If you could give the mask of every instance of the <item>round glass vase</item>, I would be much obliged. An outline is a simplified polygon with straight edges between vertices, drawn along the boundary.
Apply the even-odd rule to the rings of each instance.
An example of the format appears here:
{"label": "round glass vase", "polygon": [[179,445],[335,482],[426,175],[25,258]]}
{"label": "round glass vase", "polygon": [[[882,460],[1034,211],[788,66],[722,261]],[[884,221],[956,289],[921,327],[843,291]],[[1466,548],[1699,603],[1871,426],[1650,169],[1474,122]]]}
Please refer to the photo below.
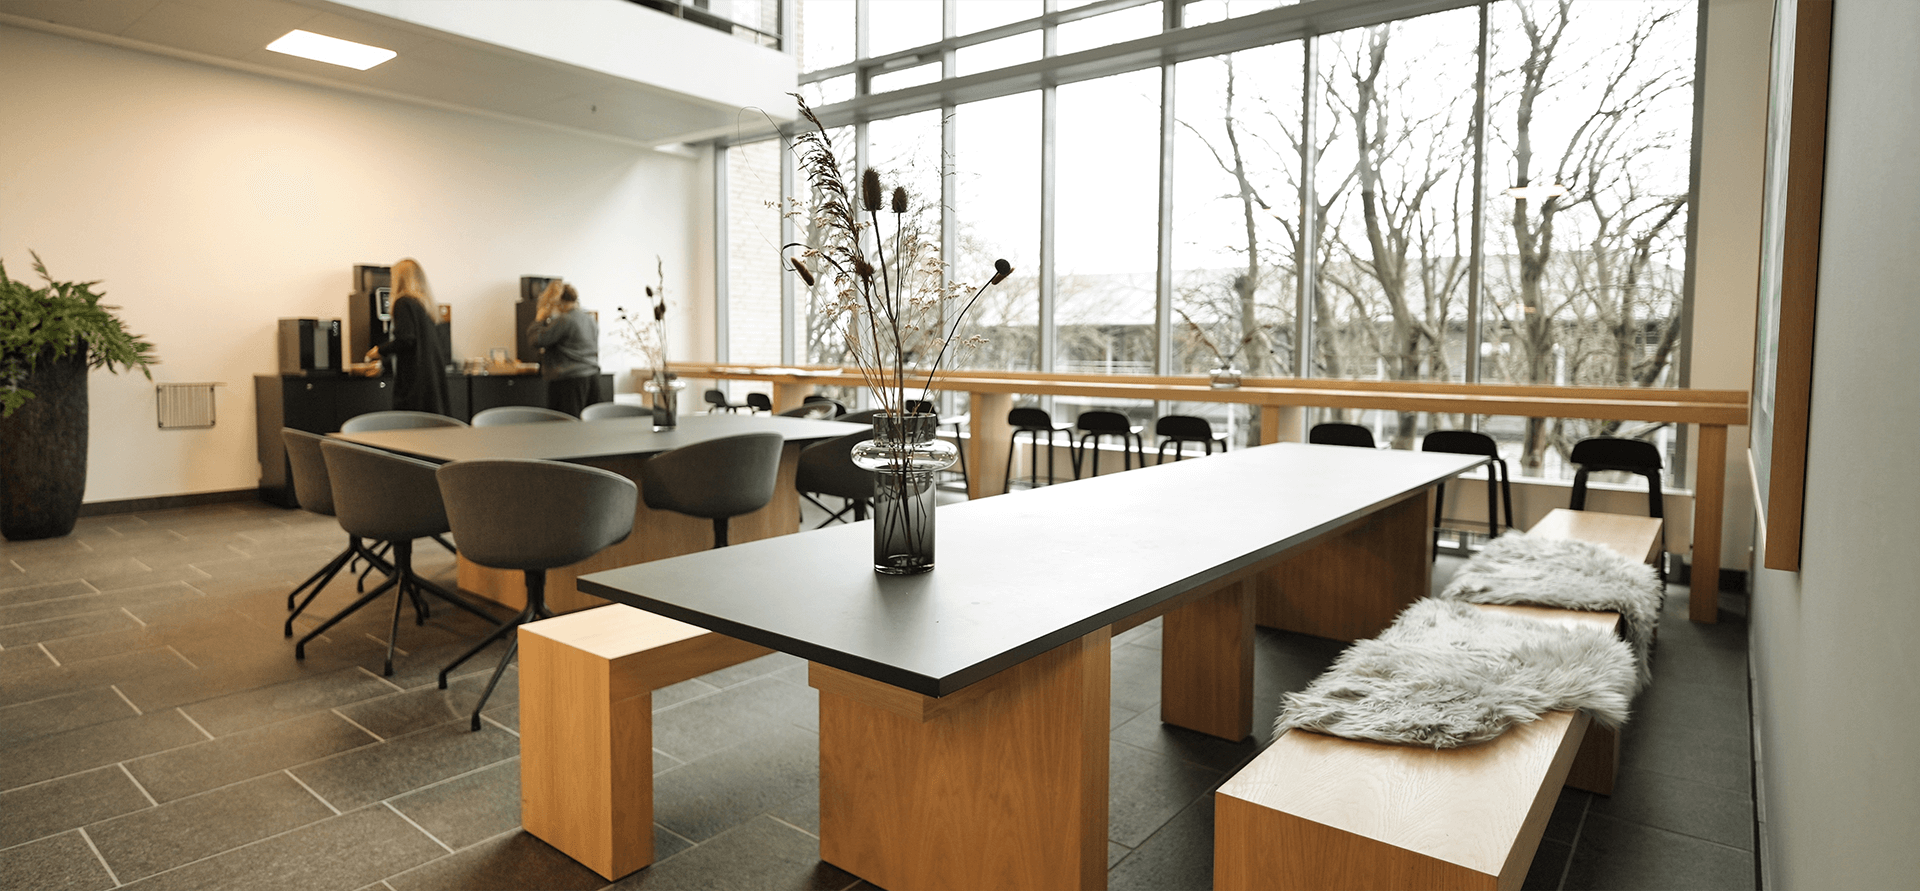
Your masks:
{"label": "round glass vase", "polygon": [[1242,371],[1229,362],[1213,369],[1209,373],[1210,387],[1214,389],[1227,389],[1238,388],[1242,381]]}
{"label": "round glass vase", "polygon": [[873,502],[874,562],[876,572],[892,575],[908,575],[929,572],[934,566],[936,487],[935,473],[952,466],[958,458],[957,446],[935,436],[939,416],[930,413],[878,414],[872,419],[873,439],[856,444],[850,452],[854,464],[875,473]]}
{"label": "round glass vase", "polygon": [[650,395],[653,426],[654,431],[661,432],[674,429],[677,425],[677,408],[679,393],[687,386],[683,380],[657,374],[643,383],[643,390]]}

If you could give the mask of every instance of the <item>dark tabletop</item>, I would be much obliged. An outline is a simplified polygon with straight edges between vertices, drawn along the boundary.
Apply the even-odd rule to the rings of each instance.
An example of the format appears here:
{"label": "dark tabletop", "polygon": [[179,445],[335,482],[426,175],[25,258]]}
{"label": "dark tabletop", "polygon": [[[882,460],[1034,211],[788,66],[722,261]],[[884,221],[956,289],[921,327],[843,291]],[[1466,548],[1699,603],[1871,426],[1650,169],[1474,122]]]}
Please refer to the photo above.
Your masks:
{"label": "dark tabletop", "polygon": [[1235,573],[1487,460],[1476,456],[1282,443],[941,507],[937,512],[936,569],[921,576],[885,577],[872,571],[872,525],[861,523],[778,537],[582,576],[580,590],[934,697],[947,694],[1205,583]]}
{"label": "dark tabletop", "polygon": [[656,433],[648,416],[575,422],[554,422],[484,427],[430,428],[332,434],[345,440],[438,462],[487,458],[574,460],[653,454],[712,439],[753,432],[777,432],[790,441],[824,440],[872,427],[868,425],[762,415],[709,414],[682,417],[674,430]]}

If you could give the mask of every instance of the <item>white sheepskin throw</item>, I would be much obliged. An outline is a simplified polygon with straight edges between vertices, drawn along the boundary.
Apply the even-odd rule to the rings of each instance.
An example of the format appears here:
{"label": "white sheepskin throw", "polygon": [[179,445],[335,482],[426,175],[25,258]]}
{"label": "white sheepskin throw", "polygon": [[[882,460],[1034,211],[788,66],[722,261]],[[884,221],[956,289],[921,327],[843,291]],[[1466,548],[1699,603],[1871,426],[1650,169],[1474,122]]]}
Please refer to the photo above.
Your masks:
{"label": "white sheepskin throw", "polygon": [[1580,540],[1561,539],[1511,532],[1489,543],[1480,553],[1466,562],[1441,593],[1440,598],[1486,604],[1529,605],[1579,610],[1620,612],[1626,633],[1637,660],[1638,690],[1651,682],[1649,656],[1665,592],[1652,566],[1631,559],[1603,546]]}
{"label": "white sheepskin throw", "polygon": [[1287,695],[1275,727],[1276,735],[1294,727],[1350,738],[1446,749],[1493,739],[1514,724],[1530,722],[1550,711],[1582,709],[1603,725],[1616,727],[1626,720],[1634,684],[1633,656],[1624,642],[1602,631],[1489,613],[1460,602],[1428,599],[1413,603],[1380,637],[1354,644],[1338,657],[1331,668],[1302,691]]}

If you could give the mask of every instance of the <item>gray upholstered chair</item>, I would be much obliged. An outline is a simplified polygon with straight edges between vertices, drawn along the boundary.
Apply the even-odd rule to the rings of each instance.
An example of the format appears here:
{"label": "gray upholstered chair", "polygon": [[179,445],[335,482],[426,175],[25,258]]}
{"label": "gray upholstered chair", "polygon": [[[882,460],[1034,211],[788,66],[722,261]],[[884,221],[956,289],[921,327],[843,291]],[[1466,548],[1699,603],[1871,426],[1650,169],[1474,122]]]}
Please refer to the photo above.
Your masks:
{"label": "gray upholstered chair", "polygon": [[1309,432],[1308,443],[1368,448],[1375,448],[1376,444],[1372,433],[1368,428],[1355,424],[1336,422],[1327,422],[1314,425]]}
{"label": "gray upholstered chair", "polygon": [[[861,431],[808,445],[798,455],[795,482],[796,490],[811,503],[830,514],[818,527],[823,527],[836,521],[845,522],[843,516],[851,509],[855,521],[867,520],[867,509],[874,495],[875,480],[872,472],[854,464],[850,456],[851,449],[859,443],[873,437],[871,431]],[[846,505],[836,512],[816,499],[816,494],[847,499]]]}
{"label": "gray upholstered chair", "polygon": [[579,419],[586,421],[631,417],[651,417],[651,409],[645,406],[614,402],[599,402],[585,407]]}
{"label": "gray upholstered chair", "polygon": [[550,422],[576,422],[580,419],[566,413],[542,407],[513,405],[495,407],[476,413],[472,420],[472,426],[485,427]]}
{"label": "gray upholstered chair", "polygon": [[457,419],[444,415],[426,412],[393,410],[367,413],[350,418],[342,424],[341,431],[348,433],[367,432],[387,430],[450,427],[465,427],[470,425]]}
{"label": "gray upholstered chair", "polygon": [[431,463],[330,438],[319,444],[331,481],[336,518],[349,535],[390,543],[393,571],[389,578],[308,633],[296,644],[295,657],[303,660],[305,646],[333,626],[391,589],[398,589],[384,672],[391,677],[395,637],[402,605],[411,598],[422,621],[425,617],[422,594],[431,594],[494,623],[497,619],[460,597],[417,575],[412,566],[413,540],[447,532],[449,528]]}
{"label": "gray upholstered chair", "polygon": [[544,598],[546,570],[573,564],[627,538],[632,532],[637,500],[636,484],[620,475],[592,467],[551,461],[494,459],[452,462],[437,469],[437,477],[448,520],[468,559],[483,566],[524,571],[527,591],[526,607],[521,612],[440,671],[439,686],[445,690],[450,672],[499,638],[510,635],[508,647],[474,709],[470,728],[480,730],[480,713],[517,649],[517,627],[553,615]]}
{"label": "gray upholstered chair", "polygon": [[[282,433],[289,460],[295,495],[302,509],[332,518],[335,514],[331,481],[319,447],[326,437],[284,427]],[[349,533],[346,548],[287,595],[289,613],[284,630],[285,636],[291,637],[293,622],[343,568],[356,558],[366,560],[369,567],[391,572],[387,563],[370,551],[360,537]],[[308,592],[305,600],[296,601],[303,590]]]}
{"label": "gray upholstered chair", "polygon": [[778,416],[824,420],[831,420],[834,415],[834,405],[823,402],[810,402],[794,408],[778,412]]}
{"label": "gray upholstered chair", "polygon": [[775,491],[784,439],[778,433],[751,433],[700,442],[656,455],[641,465],[641,491],[646,504],[652,508],[712,519],[716,547],[728,546],[728,522],[731,517],[755,511],[769,504]]}
{"label": "gray upholstered chair", "polygon": [[[349,419],[342,424],[341,433],[371,432],[387,430],[468,427],[467,423],[449,416],[428,412],[397,410],[391,410],[362,414]],[[455,546],[442,535],[433,535],[433,539],[451,553],[457,553]],[[361,590],[363,590],[367,570],[361,573]]]}

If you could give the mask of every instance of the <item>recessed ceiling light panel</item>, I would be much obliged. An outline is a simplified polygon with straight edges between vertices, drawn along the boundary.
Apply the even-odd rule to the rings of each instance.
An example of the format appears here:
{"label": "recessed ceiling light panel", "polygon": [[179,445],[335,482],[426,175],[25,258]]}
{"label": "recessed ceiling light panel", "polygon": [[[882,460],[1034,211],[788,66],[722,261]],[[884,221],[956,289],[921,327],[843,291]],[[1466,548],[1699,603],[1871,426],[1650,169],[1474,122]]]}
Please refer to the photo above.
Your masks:
{"label": "recessed ceiling light panel", "polygon": [[393,51],[300,30],[293,30],[267,46],[268,50],[364,71],[393,58],[398,54]]}

